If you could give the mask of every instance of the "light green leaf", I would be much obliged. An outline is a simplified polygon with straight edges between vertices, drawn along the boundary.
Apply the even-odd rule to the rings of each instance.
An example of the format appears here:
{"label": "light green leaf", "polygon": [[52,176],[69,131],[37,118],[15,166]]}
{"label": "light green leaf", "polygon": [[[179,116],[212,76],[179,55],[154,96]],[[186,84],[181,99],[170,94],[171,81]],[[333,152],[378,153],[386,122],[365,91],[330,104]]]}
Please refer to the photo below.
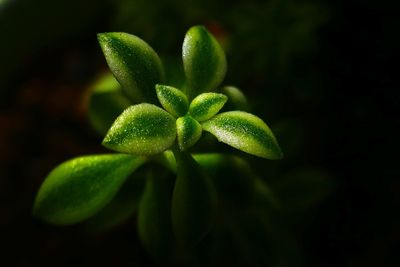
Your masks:
{"label": "light green leaf", "polygon": [[184,151],[196,143],[200,138],[202,133],[202,129],[200,124],[190,116],[188,114],[187,116],[181,117],[176,120],[177,134],[178,144],[181,151]]}
{"label": "light green leaf", "polygon": [[189,104],[186,96],[183,92],[178,89],[171,86],[161,85],[156,84],[156,88],[157,96],[161,104],[164,108],[166,110],[175,117],[178,117],[183,116],[187,113]]}
{"label": "light green leaf", "polygon": [[228,103],[227,101],[228,108],[230,108],[236,110],[245,111],[249,111],[249,104],[247,99],[243,92],[238,88],[233,86],[225,86],[221,89],[221,93],[225,94],[228,98]]}
{"label": "light green leaf", "polygon": [[129,107],[119,116],[111,127],[103,141],[102,144],[106,147],[119,152],[141,155],[151,155],[163,152],[175,142],[176,132],[175,118],[171,116],[168,112],[152,104],[143,103]]}
{"label": "light green leaf", "polygon": [[215,93],[203,93],[196,97],[191,103],[189,108],[189,112],[192,117],[198,121],[201,122],[209,119],[218,113],[222,108],[228,99],[226,95]]}
{"label": "light green leaf", "polygon": [[206,173],[188,153],[176,153],[177,163],[177,177],[172,199],[172,222],[173,228],[177,241],[183,247],[191,248],[199,242],[209,231],[216,214],[217,194],[210,178]]}
{"label": "light green leaf", "polygon": [[133,102],[146,102],[157,103],[157,98],[154,89],[155,84],[164,82],[164,73],[161,61],[155,51],[145,42],[136,36],[125,33],[112,32],[110,33],[102,33],[98,34],[98,40],[102,49],[110,69],[127,94]]}
{"label": "light green leaf", "polygon": [[124,96],[120,86],[111,73],[108,74],[100,78],[93,86],[89,100],[88,107],[88,114],[89,120],[95,130],[103,136],[105,135],[112,124],[119,115],[130,105],[130,101]]}
{"label": "light green leaf", "polygon": [[151,171],[147,176],[146,185],[139,207],[138,220],[138,231],[140,239],[148,252],[160,262],[165,262],[169,258],[171,254],[173,235],[171,223],[171,195],[173,178],[170,182],[164,175],[157,175]]}
{"label": "light green leaf", "polygon": [[96,155],[79,157],[65,162],[58,166],[47,176],[36,197],[33,211],[34,215],[47,222],[60,225],[64,225],[73,224],[89,218],[105,206],[114,196],[129,175],[131,173],[145,162],[144,158],[129,155],[119,154],[108,154],[104,155]]}
{"label": "light green leaf", "polygon": [[240,111],[232,111],[219,114],[202,124],[203,129],[213,134],[220,141],[238,149],[253,155],[269,159],[281,159],[283,155],[274,135],[267,125],[258,117],[249,113]]}
{"label": "light green leaf", "polygon": [[190,100],[191,99],[200,93],[214,90],[224,79],[227,67],[225,53],[215,38],[209,33],[205,27],[201,26],[194,26],[187,32],[183,43],[182,54],[185,74],[188,82],[187,94]]}

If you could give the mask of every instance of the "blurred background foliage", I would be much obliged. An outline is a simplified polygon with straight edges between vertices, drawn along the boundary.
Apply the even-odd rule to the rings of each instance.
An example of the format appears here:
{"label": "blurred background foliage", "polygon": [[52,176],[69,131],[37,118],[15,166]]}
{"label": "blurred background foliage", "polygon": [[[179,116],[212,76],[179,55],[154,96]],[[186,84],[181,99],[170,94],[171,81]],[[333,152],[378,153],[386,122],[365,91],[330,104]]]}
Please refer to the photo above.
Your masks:
{"label": "blurred background foliage", "polygon": [[[172,84],[182,85],[181,48],[184,34],[191,25],[204,24],[219,40],[227,53],[228,71],[225,83],[237,86],[247,95],[253,112],[265,120],[275,132],[285,154],[282,161],[266,161],[221,147],[226,152],[232,152],[249,162],[253,177],[258,177],[270,187],[256,186],[256,191],[271,193],[277,201],[276,206],[267,208],[260,212],[242,208],[243,195],[236,195],[235,180],[218,179],[214,182],[231,193],[236,201],[226,206],[230,216],[223,216],[227,227],[221,229],[219,224],[203,245],[214,244],[213,253],[206,249],[200,256],[205,266],[374,266],[399,266],[400,238],[398,213],[400,201],[399,171],[395,167],[399,122],[395,111],[399,104],[397,71],[395,59],[400,45],[397,33],[400,25],[397,15],[398,5],[387,1],[279,0],[239,0],[223,1],[201,0],[168,0],[164,1],[138,0],[58,0],[2,0],[0,4],[0,113],[0,237],[6,250],[0,261],[2,266],[151,266],[155,264],[138,240],[135,225],[136,218],[129,215],[137,209],[137,201],[128,193],[143,186],[142,180],[128,182],[126,187],[105,212],[83,225],[61,228],[42,224],[31,217],[30,211],[36,191],[46,175],[57,164],[76,155],[106,152],[100,145],[101,136],[96,133],[88,122],[87,108],[93,84],[108,70],[96,39],[96,32],[122,31],[134,34],[146,40],[160,55],[165,65]],[[224,178],[241,176],[228,167],[223,168]],[[266,199],[251,200],[264,206]],[[100,102],[109,96],[98,96]]]}

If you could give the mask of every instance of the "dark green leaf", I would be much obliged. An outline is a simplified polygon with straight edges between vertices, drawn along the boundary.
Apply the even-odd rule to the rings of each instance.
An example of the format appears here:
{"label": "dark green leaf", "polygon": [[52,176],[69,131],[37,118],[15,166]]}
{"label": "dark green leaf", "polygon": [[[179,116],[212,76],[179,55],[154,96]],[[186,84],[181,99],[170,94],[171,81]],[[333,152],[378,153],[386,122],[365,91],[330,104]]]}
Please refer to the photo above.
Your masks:
{"label": "dark green leaf", "polygon": [[144,190],[145,182],[144,168],[141,168],[129,176],[121,188],[110,202],[102,209],[92,217],[85,222],[84,227],[87,232],[92,233],[98,233],[110,230],[128,221],[137,213],[140,200]]}
{"label": "dark green leaf", "polygon": [[94,85],[90,97],[88,105],[88,114],[90,122],[95,130],[99,133],[104,136],[114,121],[130,104],[129,100],[124,96],[121,90],[119,83],[115,79],[111,73],[110,73],[100,78]]}
{"label": "dark green leaf", "polygon": [[187,113],[189,104],[186,96],[183,92],[176,88],[170,86],[162,85],[156,85],[156,88],[157,96],[161,104],[164,108],[166,110],[175,117],[178,117],[183,116]]}
{"label": "dark green leaf", "polygon": [[192,99],[201,92],[213,91],[222,82],[225,76],[227,66],[224,52],[215,38],[202,26],[195,26],[190,28],[185,37],[182,50],[183,61],[185,74],[188,82],[187,94],[190,100]]}
{"label": "dark green leaf", "polygon": [[226,86],[221,89],[221,93],[225,94],[228,98],[228,103],[227,101],[228,108],[230,108],[236,110],[245,111],[249,111],[250,109],[248,101],[246,97],[240,89],[236,87],[232,86]]}
{"label": "dark green leaf", "polygon": [[181,151],[184,151],[195,144],[200,138],[202,133],[202,128],[200,124],[190,116],[188,114],[187,116],[181,117],[176,120],[177,134],[177,138],[179,147]]}
{"label": "dark green leaf", "polygon": [[154,173],[150,172],[147,178],[146,186],[139,206],[138,223],[138,228],[139,236],[143,244],[150,254],[158,260],[163,261],[168,260],[172,246],[173,235],[171,223],[171,197],[172,185],[164,175],[157,175]]}
{"label": "dark green leaf", "polygon": [[155,84],[164,82],[164,73],[161,61],[155,51],[145,42],[136,36],[125,33],[112,32],[110,33],[102,33],[98,34],[98,39],[108,64],[111,70],[130,98],[134,102],[146,102],[157,103],[157,98],[154,89]]}
{"label": "dark green leaf", "polygon": [[216,136],[218,140],[231,146],[250,154],[269,159],[281,159],[283,155],[279,146],[272,132],[266,124],[259,118],[249,113],[240,111],[232,111],[219,114],[202,124],[203,129],[211,133]]}
{"label": "dark green leaf", "polygon": [[171,116],[168,112],[152,104],[143,103],[129,107],[117,118],[104,139],[102,144],[106,147],[119,152],[136,154],[139,155],[150,155],[160,153],[167,149],[175,142],[176,132],[175,118]]}
{"label": "dark green leaf", "polygon": [[106,205],[114,196],[129,175],[136,169],[143,164],[145,160],[141,157],[121,154],[106,154],[80,157],[65,162],[58,166],[47,176],[36,197],[33,211],[34,215],[49,223],[64,225],[73,224],[89,218]]}
{"label": "dark green leaf", "polygon": [[191,248],[201,240],[209,231],[215,216],[216,211],[217,197],[216,191],[209,177],[205,172],[191,156],[185,152],[181,153],[176,153],[177,161],[177,172],[178,172],[172,199],[172,222],[175,235],[181,246]]}
{"label": "dark green leaf", "polygon": [[189,112],[192,117],[198,121],[201,122],[209,119],[216,115],[222,108],[228,99],[225,95],[216,93],[204,93],[199,95],[190,103]]}

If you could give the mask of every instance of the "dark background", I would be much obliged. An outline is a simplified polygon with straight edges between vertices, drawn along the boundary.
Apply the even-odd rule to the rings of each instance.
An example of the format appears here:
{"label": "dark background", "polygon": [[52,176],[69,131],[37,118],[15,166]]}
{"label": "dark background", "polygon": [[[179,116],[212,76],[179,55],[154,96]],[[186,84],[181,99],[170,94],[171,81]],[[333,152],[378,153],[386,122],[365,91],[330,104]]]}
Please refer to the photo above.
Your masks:
{"label": "dark background", "polygon": [[398,54],[400,21],[398,15],[399,6],[388,1],[271,0],[193,1],[173,0],[160,2],[139,0],[95,1],[7,0],[0,3],[0,239],[2,244],[0,266],[152,266],[153,262],[137,240],[135,217],[115,229],[90,234],[80,226],[59,228],[44,224],[31,218],[31,209],[35,194],[48,172],[60,162],[79,155],[106,152],[100,145],[101,138],[93,131],[86,118],[88,91],[89,86],[107,67],[96,39],[96,32],[123,31],[137,35],[147,41],[165,60],[179,58],[181,46],[185,32],[191,25],[204,24],[218,37],[227,52],[228,73],[224,83],[237,85],[245,92],[253,106],[253,112],[267,121],[276,134],[285,154],[281,162],[269,162],[249,157],[253,167],[275,190],[284,203],[289,232],[297,242],[301,259],[295,266],[400,266],[399,172],[397,166],[399,119],[395,112],[399,104]]}

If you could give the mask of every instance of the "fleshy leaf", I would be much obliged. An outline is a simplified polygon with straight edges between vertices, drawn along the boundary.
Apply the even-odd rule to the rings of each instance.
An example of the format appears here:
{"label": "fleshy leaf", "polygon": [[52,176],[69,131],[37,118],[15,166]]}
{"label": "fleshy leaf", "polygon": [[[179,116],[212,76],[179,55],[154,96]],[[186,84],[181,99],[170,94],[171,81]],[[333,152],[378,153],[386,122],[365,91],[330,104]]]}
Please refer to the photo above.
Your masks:
{"label": "fleshy leaf", "polygon": [[112,32],[110,33],[102,33],[98,34],[98,39],[110,69],[120,84],[132,101],[136,103],[141,102],[146,102],[157,103],[157,98],[154,89],[155,84],[164,82],[164,73],[161,61],[155,51],[144,41],[136,36],[125,33]]}
{"label": "fleshy leaf", "polygon": [[102,143],[106,147],[119,152],[141,155],[151,155],[163,152],[175,142],[176,132],[175,118],[171,116],[168,112],[152,104],[143,103],[137,105],[131,106],[124,111],[115,121],[108,132]]}
{"label": "fleshy leaf", "polygon": [[184,152],[176,154],[177,160],[177,177],[172,199],[172,223],[174,232],[178,243],[183,247],[191,248],[199,242],[207,233],[210,229],[216,213],[217,195],[216,190],[210,178],[206,173],[191,156],[189,153]]}
{"label": "fleshy leaf", "polygon": [[249,111],[249,104],[247,99],[243,92],[238,88],[233,86],[224,86],[220,91],[228,97],[227,107],[236,110],[245,111]]}
{"label": "fleshy leaf", "polygon": [[178,89],[171,86],[161,85],[156,85],[156,88],[157,96],[161,104],[164,108],[166,110],[175,117],[178,117],[183,116],[187,113],[189,104],[186,96],[183,92]]}
{"label": "fleshy leaf", "polygon": [[253,155],[269,159],[281,159],[283,155],[279,146],[272,132],[266,124],[258,117],[249,113],[240,111],[232,111],[219,114],[202,124],[203,129],[213,134],[220,141],[238,149]]}
{"label": "fleshy leaf", "polygon": [[190,116],[186,114],[186,116],[178,118],[176,121],[177,133],[178,144],[181,151],[183,151],[187,149],[193,145],[200,139],[202,132],[202,128],[199,122],[198,122]]}
{"label": "fleshy leaf", "polygon": [[217,87],[224,79],[227,67],[225,53],[215,38],[209,33],[205,27],[201,26],[194,26],[187,31],[183,44],[182,53],[184,69],[188,84],[187,92],[186,93],[190,99],[203,92],[211,91],[217,88]]}
{"label": "fleshy leaf", "polygon": [[195,119],[200,122],[210,119],[220,111],[228,99],[225,95],[217,93],[203,93],[196,97],[191,103],[189,108],[189,112],[191,116]]}
{"label": "fleshy leaf", "polygon": [[110,73],[100,78],[93,86],[89,100],[88,107],[88,115],[90,122],[95,130],[103,136],[105,135],[112,124],[117,117],[130,105],[130,101],[124,96],[120,86],[111,73]]}
{"label": "fleshy leaf", "polygon": [[136,169],[143,164],[145,160],[141,157],[121,154],[107,154],[105,155],[95,155],[79,157],[65,162],[58,166],[47,176],[40,189],[36,197],[33,211],[34,215],[47,222],[59,225],[67,225],[76,223],[89,218],[105,206],[114,196],[129,175]]}
{"label": "fleshy leaf", "polygon": [[86,231],[90,233],[98,233],[110,230],[126,222],[137,213],[139,204],[144,190],[146,179],[144,169],[146,168],[140,168],[129,176],[126,180],[123,185],[111,201],[101,210],[85,222],[84,226]]}
{"label": "fleshy leaf", "polygon": [[171,223],[171,195],[173,178],[170,182],[164,175],[156,175],[151,171],[147,176],[145,189],[139,205],[138,222],[138,230],[139,236],[144,246],[150,254],[160,262],[165,262],[171,254],[173,235]]}

